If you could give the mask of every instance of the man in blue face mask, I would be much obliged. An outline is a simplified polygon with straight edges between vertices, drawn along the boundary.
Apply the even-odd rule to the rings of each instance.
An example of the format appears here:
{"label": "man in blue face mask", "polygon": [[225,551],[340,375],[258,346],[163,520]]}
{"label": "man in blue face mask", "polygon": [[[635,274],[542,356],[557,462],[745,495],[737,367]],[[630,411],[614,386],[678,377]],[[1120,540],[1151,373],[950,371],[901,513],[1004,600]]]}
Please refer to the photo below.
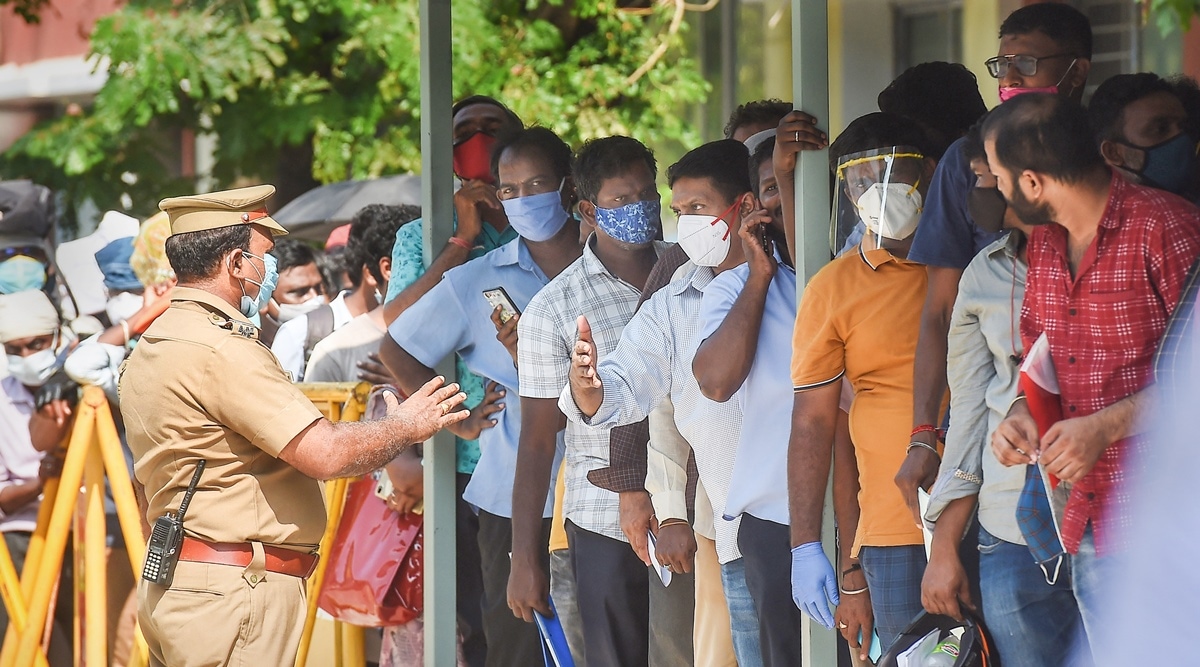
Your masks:
{"label": "man in blue face mask", "polygon": [[1119,74],[1102,83],[1093,96],[1088,108],[1089,119],[1102,155],[1107,163],[1130,181],[1194,199],[1197,194],[1195,181],[1197,138],[1190,133],[1188,114],[1173,84],[1152,73]]}

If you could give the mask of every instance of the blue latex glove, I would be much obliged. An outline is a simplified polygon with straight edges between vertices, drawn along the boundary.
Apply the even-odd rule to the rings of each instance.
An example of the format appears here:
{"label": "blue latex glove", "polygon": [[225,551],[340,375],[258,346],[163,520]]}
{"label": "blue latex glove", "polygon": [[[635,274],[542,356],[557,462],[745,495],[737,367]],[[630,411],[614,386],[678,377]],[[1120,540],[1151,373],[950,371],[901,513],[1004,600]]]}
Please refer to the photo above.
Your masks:
{"label": "blue latex glove", "polygon": [[793,601],[805,614],[828,629],[833,629],[834,620],[830,605],[838,605],[840,601],[836,575],[819,542],[811,542],[794,547],[791,551],[792,557],[791,582]]}

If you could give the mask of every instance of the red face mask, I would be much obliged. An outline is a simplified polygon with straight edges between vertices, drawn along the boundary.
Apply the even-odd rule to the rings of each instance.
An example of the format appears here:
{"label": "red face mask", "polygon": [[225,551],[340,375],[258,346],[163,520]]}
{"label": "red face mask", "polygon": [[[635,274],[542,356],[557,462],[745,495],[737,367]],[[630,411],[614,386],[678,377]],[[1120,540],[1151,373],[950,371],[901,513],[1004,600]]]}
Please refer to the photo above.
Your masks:
{"label": "red face mask", "polygon": [[477,132],[465,140],[455,145],[453,149],[453,167],[455,174],[464,180],[481,180],[492,184],[494,180],[491,171],[491,151],[496,141],[495,137],[482,132]]}

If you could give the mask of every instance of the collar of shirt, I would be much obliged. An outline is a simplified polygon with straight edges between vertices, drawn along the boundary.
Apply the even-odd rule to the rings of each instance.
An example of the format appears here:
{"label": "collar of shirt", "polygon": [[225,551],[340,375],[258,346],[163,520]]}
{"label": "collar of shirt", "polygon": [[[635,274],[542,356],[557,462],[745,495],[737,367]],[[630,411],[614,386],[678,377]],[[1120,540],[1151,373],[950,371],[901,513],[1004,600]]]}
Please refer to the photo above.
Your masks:
{"label": "collar of shirt", "polygon": [[1019,247],[1021,243],[1021,232],[1011,231],[1003,238],[1003,242],[995,242],[984,249],[990,259],[996,259],[998,255],[1002,254],[1010,258],[1017,258]]}
{"label": "collar of shirt", "polygon": [[902,263],[914,263],[906,259],[897,257],[885,248],[878,248],[867,251],[861,243],[858,248],[859,255],[863,262],[874,271],[878,271],[880,267],[891,262]]}
{"label": "collar of shirt", "polygon": [[214,308],[231,319],[243,322],[249,321],[233,306],[219,297],[201,289],[177,286],[173,290],[170,297],[172,302],[181,301],[193,301]]}
{"label": "collar of shirt", "polygon": [[[1094,263],[1101,250],[1108,233],[1121,227],[1124,222],[1124,208],[1123,203],[1127,195],[1128,182],[1114,171],[1111,176],[1109,194],[1105,209],[1099,222],[1096,235],[1086,251],[1071,283],[1077,283],[1079,279]],[[1067,244],[1069,235],[1065,227],[1054,223],[1043,225],[1050,246],[1066,265],[1069,265]]]}
{"label": "collar of shirt", "polygon": [[712,282],[716,275],[712,267],[700,266],[695,266],[687,280],[681,281],[677,281],[669,286],[672,296],[678,296],[686,292],[689,288],[694,289],[698,292],[703,293],[704,289]]}
{"label": "collar of shirt", "polygon": [[527,242],[523,237],[518,237],[513,241],[509,242],[493,251],[494,255],[494,265],[498,267],[516,265],[539,278],[544,282],[549,282],[548,278],[537,263],[533,259],[528,247]]}
{"label": "collar of shirt", "polygon": [[[596,234],[593,232],[584,245],[582,257],[582,267],[587,275],[606,275],[616,280],[624,281],[612,273],[608,269],[594,252],[593,247],[596,242]],[[665,249],[672,244],[662,241],[654,241],[653,246],[657,256],[661,256]]]}

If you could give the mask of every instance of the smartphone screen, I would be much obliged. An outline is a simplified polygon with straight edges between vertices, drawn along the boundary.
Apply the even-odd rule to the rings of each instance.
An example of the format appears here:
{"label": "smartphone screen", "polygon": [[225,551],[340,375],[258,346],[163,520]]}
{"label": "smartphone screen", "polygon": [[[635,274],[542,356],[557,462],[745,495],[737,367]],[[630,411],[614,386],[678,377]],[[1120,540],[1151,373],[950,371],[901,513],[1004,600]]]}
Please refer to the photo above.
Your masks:
{"label": "smartphone screen", "polygon": [[500,307],[500,320],[503,325],[520,313],[503,287],[497,287],[488,290],[484,290],[483,294],[493,310]]}

